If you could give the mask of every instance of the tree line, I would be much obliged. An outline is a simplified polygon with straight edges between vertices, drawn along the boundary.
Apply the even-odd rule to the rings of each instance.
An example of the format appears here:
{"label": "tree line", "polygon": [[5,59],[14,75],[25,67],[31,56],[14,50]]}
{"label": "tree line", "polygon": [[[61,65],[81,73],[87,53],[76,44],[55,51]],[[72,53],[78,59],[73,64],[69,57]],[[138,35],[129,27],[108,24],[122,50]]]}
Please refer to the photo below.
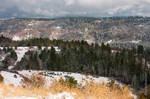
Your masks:
{"label": "tree line", "polygon": [[[103,42],[100,47],[98,44],[94,44],[90,45],[87,42],[83,41],[74,41],[50,40],[45,38],[45,39],[39,38],[41,39],[33,39],[17,42],[18,46],[38,46],[39,50],[35,51],[30,51],[26,53],[26,54],[20,63],[18,63],[15,69],[20,70],[26,69],[27,70],[46,70],[59,71],[72,72],[76,72],[85,74],[89,74],[93,75],[98,76],[112,77],[118,80],[127,84],[131,84],[132,87],[136,89],[141,89],[139,88],[145,87],[145,75],[150,76],[150,71],[147,66],[149,59],[150,52],[144,50],[143,46],[140,45],[136,48],[131,49],[133,50],[123,49],[117,49],[113,50],[108,43],[106,46]],[[52,46],[51,50],[50,50],[46,48],[43,50],[40,48],[43,46]],[[60,52],[57,52],[54,47],[54,46],[58,46],[61,50]],[[148,83],[150,83],[150,79],[148,77]]]}

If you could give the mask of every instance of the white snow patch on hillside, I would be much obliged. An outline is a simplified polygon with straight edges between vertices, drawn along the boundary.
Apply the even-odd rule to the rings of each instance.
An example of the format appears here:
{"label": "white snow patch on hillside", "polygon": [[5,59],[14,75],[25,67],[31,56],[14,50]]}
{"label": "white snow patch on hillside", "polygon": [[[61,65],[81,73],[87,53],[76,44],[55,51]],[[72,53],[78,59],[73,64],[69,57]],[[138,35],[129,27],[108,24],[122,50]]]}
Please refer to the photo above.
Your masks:
{"label": "white snow patch on hillside", "polygon": [[8,66],[8,70],[12,70],[14,67],[15,66]]}
{"label": "white snow patch on hillside", "polygon": [[131,43],[135,43],[136,44],[141,42],[141,40],[132,40]]}
{"label": "white snow patch on hillside", "polygon": [[61,27],[59,26],[55,27],[58,29],[61,29]]}
{"label": "white snow patch on hillside", "polygon": [[[22,75],[28,78],[29,78],[33,75],[35,75],[45,77],[45,82],[47,87],[50,87],[52,82],[55,80],[59,80],[61,78],[66,79],[66,77],[72,77],[79,83],[83,86],[84,86],[86,82],[92,82],[90,81],[97,83],[104,83],[106,84],[110,82],[110,79],[106,77],[96,77],[98,78],[91,76],[76,73],[62,72],[46,71],[34,71],[24,70],[22,71],[17,71],[19,74],[7,72],[5,71],[1,71],[0,73],[3,77],[4,79],[4,83],[7,85],[12,85],[16,87],[18,86],[22,86],[24,85],[22,81],[23,81],[23,79],[20,75]],[[64,93],[54,94],[49,94],[49,95],[45,97],[43,98],[46,99],[74,99],[74,95],[76,94],[72,93],[62,92]],[[44,97],[10,97],[12,98],[7,97],[2,99],[44,99],[42,98]],[[119,83],[120,82],[115,81],[115,83],[120,85],[120,88],[122,88],[123,84]],[[131,96],[135,97],[133,98],[136,99],[137,99],[136,97],[137,96],[132,93],[131,92]],[[42,75],[40,74],[41,72],[42,74]]]}
{"label": "white snow patch on hillside", "polygon": [[[61,78],[66,79],[68,77],[73,77],[76,81],[77,79],[77,82],[82,84],[84,86],[86,82],[89,82],[94,81],[96,83],[104,83],[106,84],[110,82],[110,79],[106,77],[98,77],[96,78],[92,76],[84,75],[76,73],[61,72],[47,71],[28,71],[24,70],[22,71],[18,71],[18,73],[23,75],[27,77],[31,77],[31,75],[37,75],[41,72],[45,73],[44,74],[43,77],[45,77],[46,85],[48,87],[50,87],[51,83],[55,80],[59,80]],[[121,85],[120,83],[120,87],[122,87]],[[117,84],[117,81],[116,82]]]}
{"label": "white snow patch on hillside", "polygon": [[3,50],[4,47],[0,47],[0,50]]}
{"label": "white snow patch on hillside", "polygon": [[110,44],[114,41],[112,40],[108,40],[110,41],[105,42],[105,44]]}
{"label": "white snow patch on hillside", "polygon": [[132,93],[129,94],[134,98],[132,99],[137,99],[137,96]]}
{"label": "white snow patch on hillside", "polygon": [[[55,80],[59,80],[61,78],[66,79],[68,77],[72,77],[76,80],[78,80],[76,81],[84,86],[86,82],[90,82],[92,81],[98,83],[106,83],[106,84],[110,82],[110,79],[106,77],[98,77],[96,78],[92,76],[88,76],[76,73],[59,72],[48,71],[30,71],[24,70],[22,71],[18,71],[19,74],[24,76],[28,78],[29,78],[33,75],[41,76],[45,78],[45,83],[47,87],[50,87],[51,83]],[[5,84],[10,84],[16,86],[22,86],[23,84],[22,82],[23,78],[17,74],[4,71],[1,71],[1,75],[5,78],[4,79]],[[43,75],[38,75],[42,72],[43,72]],[[18,77],[15,77],[16,76]]]}
{"label": "white snow patch on hillside", "polygon": [[92,39],[86,39],[88,40],[84,40],[89,44],[93,44],[94,42],[94,40]]}
{"label": "white snow patch on hillside", "polygon": [[3,61],[5,59],[6,55],[1,55],[0,57],[0,61]]}
{"label": "white snow patch on hillside", "polygon": [[[13,48],[11,49],[15,50],[16,54],[17,54],[17,60],[14,65],[15,65],[19,62],[21,61],[24,56],[26,52],[31,51],[38,51],[39,50],[37,46],[34,46],[30,47],[16,47],[18,48],[13,47],[9,47],[9,48]],[[7,54],[3,55],[0,56],[0,61],[3,61],[5,58]],[[54,47],[56,52],[60,52],[62,50],[58,47],[56,46]],[[49,50],[51,50],[51,49],[50,45],[49,47],[46,47],[42,46],[41,49],[44,50],[45,48]],[[4,47],[0,47],[1,51],[2,49],[3,51]],[[4,48],[8,49],[8,47],[7,47]]]}
{"label": "white snow patch on hillside", "polygon": [[[17,47],[17,49],[15,51],[17,55],[17,58],[18,56],[16,63],[15,62],[15,66],[17,62],[20,62],[23,57],[24,57],[25,53],[29,51],[29,50],[32,51],[37,51],[38,49],[38,47],[36,46],[32,46],[31,48],[27,47]],[[58,47],[54,47],[56,51],[56,52],[60,52],[61,51]],[[47,48],[49,50],[52,48],[50,47],[48,47]],[[43,47],[42,46],[42,50],[45,48],[46,48],[46,47]]]}
{"label": "white snow patch on hillside", "polygon": [[15,51],[17,55],[17,60],[15,64],[16,65],[18,61],[19,63],[21,60],[24,56],[27,51],[28,53],[29,47],[17,47],[17,49]]}
{"label": "white snow patch on hillside", "polygon": [[14,41],[21,41],[22,40],[19,36],[15,36],[11,39]]}
{"label": "white snow patch on hillside", "polygon": [[148,68],[150,68],[150,64],[148,62],[147,64]]}
{"label": "white snow patch on hillside", "polygon": [[[22,86],[22,82],[23,78],[18,75],[14,73],[7,72],[3,71],[0,72],[2,73],[0,73],[4,79],[4,83],[7,85],[13,85],[17,87],[18,86]],[[15,78],[15,76],[16,76],[16,77]]]}
{"label": "white snow patch on hillside", "polygon": [[138,25],[138,27],[145,27],[143,26],[145,25],[142,24]]}
{"label": "white snow patch on hillside", "polygon": [[55,95],[51,94],[44,99],[74,99],[73,95],[74,97],[74,93],[71,93],[73,94],[66,92],[62,92],[64,93],[60,93]]}

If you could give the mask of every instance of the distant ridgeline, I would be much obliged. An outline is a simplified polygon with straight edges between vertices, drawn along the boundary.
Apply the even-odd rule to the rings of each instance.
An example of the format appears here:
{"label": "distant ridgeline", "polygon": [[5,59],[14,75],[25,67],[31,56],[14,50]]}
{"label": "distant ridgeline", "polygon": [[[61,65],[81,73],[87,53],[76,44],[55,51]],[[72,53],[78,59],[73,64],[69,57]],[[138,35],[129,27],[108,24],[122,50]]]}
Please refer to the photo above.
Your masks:
{"label": "distant ridgeline", "polygon": [[[26,46],[30,47],[34,46],[38,46],[38,49],[35,51],[28,51],[24,56],[21,61],[17,63],[14,69],[15,70],[48,70],[57,71],[76,72],[85,74],[89,74],[97,76],[101,76],[112,77],[118,80],[127,84],[129,84],[136,89],[144,88],[145,86],[145,78],[147,75],[147,83],[150,84],[150,70],[148,67],[150,63],[150,51],[148,50],[144,50],[143,46],[139,45],[138,48],[134,48],[130,50],[128,49],[123,49],[111,48],[109,44],[106,44],[102,43],[100,47],[98,44],[93,44],[89,45],[87,42],[83,41],[71,41],[53,40],[38,38],[21,41],[10,41],[10,40],[3,37],[4,38],[0,37],[0,42],[1,46],[16,46],[14,47],[22,46]],[[2,65],[3,63],[3,68],[7,68],[8,66],[9,61],[5,60],[3,60]],[[16,59],[16,56],[12,49],[11,51],[10,48],[8,52],[11,52],[10,56],[15,59]],[[58,52],[57,52],[54,47],[56,47],[56,46],[62,51]],[[47,47],[51,46],[51,49],[46,48],[42,49],[43,46],[47,46]],[[7,48],[0,51],[6,50],[4,51],[7,52]]]}
{"label": "distant ridgeline", "polygon": [[85,17],[68,17],[51,19],[45,18],[46,19],[38,18],[17,18],[5,20],[0,20],[0,35],[5,35],[3,36],[8,37],[14,40],[23,40],[33,38],[44,38],[46,37],[52,40],[54,39],[61,40],[69,40],[67,41],[77,40],[81,41],[82,40],[87,41],[89,44],[97,42],[100,45],[102,42],[110,44],[111,47],[124,48],[133,49],[131,48],[136,47],[139,45],[143,45],[145,49],[150,49],[150,17],[141,17],[135,16],[137,17],[103,17],[99,18]]}

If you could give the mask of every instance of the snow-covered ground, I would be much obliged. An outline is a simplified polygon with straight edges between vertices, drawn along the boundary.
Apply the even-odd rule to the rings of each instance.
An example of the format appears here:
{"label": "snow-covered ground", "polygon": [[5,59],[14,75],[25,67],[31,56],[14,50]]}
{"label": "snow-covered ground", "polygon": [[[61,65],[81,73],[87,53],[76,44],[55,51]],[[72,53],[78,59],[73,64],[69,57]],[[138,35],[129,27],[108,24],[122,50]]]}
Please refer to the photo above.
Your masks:
{"label": "snow-covered ground", "polygon": [[[32,51],[37,51],[38,49],[38,47],[36,46],[32,46],[31,48],[29,47],[17,47],[17,49],[15,49],[15,51],[17,55],[17,60],[15,64],[18,62],[20,62],[23,57],[24,57],[25,53],[29,51],[29,50]],[[56,52],[60,52],[61,51],[58,47],[54,47],[56,51]],[[47,47],[45,47],[43,45],[42,50],[43,50]],[[52,47],[48,47],[46,48],[50,50],[51,48]]]}
{"label": "snow-covered ground", "polygon": [[114,41],[112,40],[108,40],[110,41],[105,42],[105,44],[110,44]]}
{"label": "snow-covered ground", "polygon": [[[91,81],[98,83],[105,83],[105,84],[111,81],[110,80],[110,79],[106,77],[100,77],[96,78],[91,76],[88,76],[76,73],[63,72],[59,72],[47,71],[49,72],[45,71],[29,71],[23,70],[25,71],[18,71],[18,73],[23,75],[27,77],[30,77],[32,75],[37,75],[42,72],[45,78],[46,82],[46,86],[47,86],[49,87],[51,83],[55,80],[59,80],[61,78],[65,79],[69,76],[70,77],[76,78],[74,79],[78,81],[77,82],[82,84],[84,86],[86,82],[93,82]],[[116,83],[118,83],[117,80]],[[120,85],[122,88],[121,84]]]}
{"label": "snow-covered ground", "polygon": [[8,54],[1,54],[0,58],[0,62],[4,60],[7,55]]}
{"label": "snow-covered ground", "polygon": [[132,40],[131,43],[133,43],[137,44],[141,42],[141,40]]}
{"label": "snow-covered ground", "polygon": [[[16,52],[17,56],[17,60],[14,65],[13,63],[12,66],[8,66],[10,67],[9,70],[13,68],[17,63],[21,61],[24,56],[26,52],[31,51],[38,51],[39,50],[37,46],[34,46],[30,47],[15,47],[17,48],[13,47],[9,47],[9,48],[11,48]],[[0,61],[3,61],[7,55],[7,53],[5,54],[0,56]],[[44,50],[46,47],[49,51],[51,49],[50,45],[49,47],[42,46],[41,49],[42,50]],[[57,53],[58,51],[58,53],[62,50],[60,49],[56,46],[54,47]],[[2,50],[5,48],[3,47],[1,47],[0,48]],[[7,49],[8,47],[5,47]]]}
{"label": "snow-covered ground", "polygon": [[73,93],[63,92],[64,93],[54,94],[49,94],[49,95],[45,97],[39,96],[41,97],[28,97],[24,96],[14,97],[8,97],[0,96],[0,99],[75,99],[74,96],[74,94]]}
{"label": "snow-covered ground", "polygon": [[14,41],[21,41],[22,40],[19,36],[15,36],[11,39]]}
{"label": "snow-covered ground", "polygon": [[[97,83],[104,83],[106,84],[110,82],[110,79],[106,77],[95,77],[81,74],[77,73],[62,72],[46,71],[34,71],[25,70],[21,71],[15,71],[19,73],[13,73],[6,71],[1,71],[0,74],[3,76],[4,80],[4,84],[8,85],[12,85],[16,87],[21,86],[23,86],[24,85],[23,80],[24,78],[22,77],[26,77],[29,78],[33,75],[41,76],[45,78],[46,86],[46,87],[50,87],[52,82],[55,80],[59,80],[61,78],[66,79],[66,77],[72,77],[76,80],[77,80],[78,83],[84,86],[86,82],[92,82],[90,81]],[[63,93],[55,94],[50,94],[47,96],[43,98],[45,99],[75,99],[74,96],[75,94],[74,93],[62,92]],[[44,99],[41,97],[22,97],[24,96],[20,97],[11,97],[1,98],[1,96],[0,94],[0,99]],[[121,88],[122,86],[122,84],[116,81],[115,82],[115,83],[120,85]],[[134,99],[136,99],[136,96],[131,93],[131,95],[135,97]],[[2,90],[1,87],[0,90]]]}
{"label": "snow-covered ground", "polygon": [[25,53],[29,51],[29,47],[17,47],[17,49],[15,51],[17,55],[17,61],[15,63],[16,66],[17,62],[20,62],[23,57],[24,57]]}
{"label": "snow-covered ground", "polygon": [[[30,78],[33,75],[42,76],[44,77],[46,82],[46,86],[49,87],[51,83],[55,80],[59,80],[61,78],[66,79],[67,77],[71,77],[75,78],[76,81],[77,79],[78,83],[82,83],[83,86],[87,81],[90,82],[92,81],[98,83],[104,83],[108,84],[106,83],[110,82],[110,79],[106,77],[97,77],[96,79],[96,77],[84,75],[76,73],[62,72],[45,71],[30,71],[24,70],[22,71],[16,71],[20,74],[19,76],[18,74],[4,71],[0,71],[2,72],[0,73],[4,78],[4,83],[8,85],[8,84],[16,86],[21,86],[23,85],[22,81],[23,79],[20,75],[24,75],[23,76]],[[39,74],[42,73],[42,75]],[[118,83],[117,80],[116,83]]]}
{"label": "snow-covered ground", "polygon": [[[10,96],[5,96],[1,95],[1,94],[3,90],[4,89],[0,88],[0,99],[75,99],[74,96],[75,94],[74,93],[64,92],[56,94],[50,94],[47,96],[39,96],[35,97],[23,96],[18,96],[12,97],[13,96],[8,97]],[[18,74],[4,71],[1,71],[0,74],[3,76],[4,80],[4,84],[9,85],[13,85],[15,87],[23,86],[23,77],[22,77],[19,75]],[[64,75],[63,75],[59,77],[59,75],[63,74],[63,73],[64,72],[46,72],[44,71],[42,72],[47,74],[45,78],[47,85],[50,85],[54,79],[58,79],[65,76],[66,75],[68,74],[66,73],[64,73]],[[43,71],[18,71],[18,73],[24,76],[29,77],[34,74],[38,75],[38,74]],[[81,79],[81,76],[82,75],[76,74],[80,76],[79,78],[76,79]],[[55,73],[51,75],[50,73]],[[71,74],[74,75],[75,77],[75,74]],[[13,88],[12,90],[14,90]]]}

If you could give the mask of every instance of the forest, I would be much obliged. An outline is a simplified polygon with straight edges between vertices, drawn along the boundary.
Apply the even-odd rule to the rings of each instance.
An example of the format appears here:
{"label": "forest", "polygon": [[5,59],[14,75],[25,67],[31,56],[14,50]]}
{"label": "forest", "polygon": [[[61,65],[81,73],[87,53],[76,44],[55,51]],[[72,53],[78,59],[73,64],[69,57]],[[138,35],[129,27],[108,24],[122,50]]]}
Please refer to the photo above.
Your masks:
{"label": "forest", "polygon": [[[100,76],[109,77],[113,79],[115,79],[126,84],[128,84],[135,89],[139,90],[140,89],[145,87],[146,79],[148,84],[150,84],[150,70],[147,66],[150,60],[150,51],[148,50],[144,50],[144,46],[140,45],[136,48],[130,49],[125,49],[111,48],[109,44],[105,44],[103,43],[100,45],[96,44],[92,44],[90,45],[85,41],[70,41],[54,40],[50,40],[47,38],[33,38],[35,39],[23,40],[25,41],[12,42],[10,46],[28,46],[30,47],[34,46],[38,46],[38,50],[36,51],[29,51],[25,54],[24,58],[20,61],[14,69],[15,70],[47,70],[56,71],[75,72],[89,75]],[[11,52],[10,56],[14,58],[12,59],[17,59],[17,57],[15,53],[12,49],[2,49],[7,52],[8,50]],[[57,52],[54,47],[57,46],[62,51],[58,52]],[[6,59],[3,63],[4,63],[6,67],[4,68],[7,68],[8,61],[7,63]],[[42,50],[42,46],[47,46],[46,48]],[[47,47],[52,46],[50,51]]]}

